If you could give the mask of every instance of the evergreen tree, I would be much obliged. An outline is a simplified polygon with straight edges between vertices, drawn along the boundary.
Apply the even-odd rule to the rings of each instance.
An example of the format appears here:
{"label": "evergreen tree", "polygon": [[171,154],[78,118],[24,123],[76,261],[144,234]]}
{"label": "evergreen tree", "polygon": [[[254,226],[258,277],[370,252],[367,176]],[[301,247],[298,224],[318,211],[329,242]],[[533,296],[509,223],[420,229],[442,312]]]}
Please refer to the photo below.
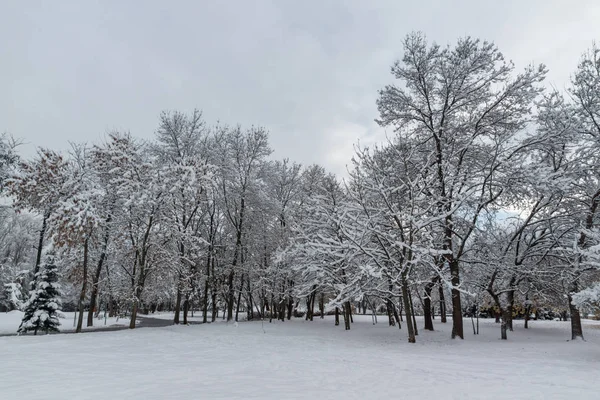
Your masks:
{"label": "evergreen tree", "polygon": [[36,335],[39,330],[46,332],[58,332],[60,323],[59,319],[61,303],[61,293],[60,286],[57,282],[58,276],[53,253],[48,253],[42,270],[35,275],[35,289],[30,292],[30,297],[25,306],[25,313],[18,331],[19,334],[25,333],[31,331]]}

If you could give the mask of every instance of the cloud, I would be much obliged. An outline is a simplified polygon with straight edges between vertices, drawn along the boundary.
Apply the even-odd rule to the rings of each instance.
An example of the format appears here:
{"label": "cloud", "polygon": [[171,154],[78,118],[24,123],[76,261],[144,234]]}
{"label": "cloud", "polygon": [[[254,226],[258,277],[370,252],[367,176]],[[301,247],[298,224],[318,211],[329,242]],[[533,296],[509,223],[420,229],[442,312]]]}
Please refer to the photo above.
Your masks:
{"label": "cloud", "polygon": [[530,62],[546,62],[551,69],[550,82],[562,88],[581,54],[600,33],[599,6],[594,2],[507,1],[502,5],[477,1],[438,2],[364,1],[325,2],[315,1],[298,2],[262,1],[198,2],[189,0],[170,3],[149,1],[143,3],[110,1],[45,3],[17,2],[4,5],[0,21],[0,34],[4,39],[0,45],[0,88],[0,131],[6,130],[30,143],[24,150],[31,155],[36,145],[66,148],[69,141],[97,141],[110,129],[130,130],[134,136],[152,138],[161,109],[202,109],[209,123],[216,122],[264,125],[269,129],[276,158],[286,157],[306,164],[318,162],[339,173],[351,159],[352,144],[360,139],[363,143],[383,135],[375,123],[377,90],[393,80],[388,70],[393,61],[401,56],[401,41],[410,30],[421,30],[440,44],[452,43],[459,36],[470,35],[496,41],[502,51],[521,68]]}

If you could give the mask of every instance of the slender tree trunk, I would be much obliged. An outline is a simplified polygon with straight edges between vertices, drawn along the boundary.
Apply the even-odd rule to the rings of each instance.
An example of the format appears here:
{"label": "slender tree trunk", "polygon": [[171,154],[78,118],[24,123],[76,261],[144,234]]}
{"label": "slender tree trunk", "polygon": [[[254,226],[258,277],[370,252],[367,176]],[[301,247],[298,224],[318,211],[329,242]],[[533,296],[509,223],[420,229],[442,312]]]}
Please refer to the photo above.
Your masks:
{"label": "slender tree trunk", "polygon": [[440,282],[439,287],[439,292],[440,312],[440,318],[442,323],[447,323],[447,315],[446,317],[447,311],[445,297],[443,285],[444,284]]}
{"label": "slender tree trunk", "polygon": [[214,286],[211,290],[211,301],[212,305],[211,318],[211,322],[215,322],[215,321],[217,317],[218,310],[216,298],[217,298],[217,295]]}
{"label": "slender tree trunk", "polygon": [[402,294],[399,299],[399,311],[400,321],[402,322],[404,321],[403,316],[403,299]]}
{"label": "slender tree trunk", "polygon": [[93,278],[91,295],[90,302],[90,308],[88,312],[87,322],[87,326],[93,326],[93,310],[96,304],[98,293],[99,287],[99,280],[102,269],[106,255],[107,241],[106,239],[103,250],[100,256],[96,270]]}
{"label": "slender tree trunk", "polygon": [[414,328],[412,319],[410,313],[411,308],[410,304],[409,293],[408,285],[406,279],[406,272],[403,272],[401,277],[402,285],[402,296],[405,310],[406,314],[406,320],[408,336],[408,343],[415,343],[416,341]]}
{"label": "slender tree trunk", "polygon": [[514,291],[511,291],[507,292],[507,311],[506,309],[507,315],[507,326],[508,328],[512,333],[513,329],[513,321],[514,299]]}
{"label": "slender tree trunk", "polygon": [[241,296],[244,284],[244,274],[241,275],[241,280],[240,287],[238,293],[237,304],[236,306],[235,321],[238,322],[238,318],[240,309],[241,300]]}
{"label": "slender tree trunk", "polygon": [[400,318],[398,313],[397,308],[395,304],[393,304],[393,309],[394,317],[399,328],[400,329],[402,328]]}
{"label": "slender tree trunk", "polygon": [[206,273],[204,290],[203,297],[203,323],[207,323],[208,301],[209,282],[210,278],[210,267],[211,255],[211,251],[209,248],[209,253],[207,257]]}
{"label": "slender tree trunk", "polygon": [[452,296],[452,302],[453,310],[452,314],[453,320],[452,334],[451,337],[454,338],[458,337],[464,339],[462,312],[461,298],[460,291],[456,288],[458,288],[460,283],[459,274],[459,266],[457,260],[453,260],[450,264],[451,272],[451,280],[453,287],[451,292]]}
{"label": "slender tree trunk", "polygon": [[509,312],[506,308],[502,313],[501,330],[501,339],[503,340],[507,340],[508,321],[510,317]]}
{"label": "slender tree trunk", "polygon": [[311,320],[311,295],[309,295],[306,299],[306,306],[307,310],[306,312],[305,319],[306,321]]}
{"label": "slender tree trunk", "polygon": [[338,326],[339,324],[339,309],[336,305],[335,312],[335,326]]}
{"label": "slender tree trunk", "polygon": [[254,318],[254,304],[251,287],[250,285],[250,281],[249,276],[247,280],[249,304],[248,305],[248,312],[247,316],[248,320],[253,320]]}
{"label": "slender tree trunk", "polygon": [[272,295],[271,293],[270,311],[270,317],[269,322],[271,323],[275,312],[274,297],[273,293]]}
{"label": "slender tree trunk", "polygon": [[233,287],[234,279],[234,270],[232,269],[228,277],[228,290],[227,311],[227,321],[231,321],[233,318],[234,292],[234,285]]}
{"label": "slender tree trunk", "polygon": [[175,310],[174,319],[174,324],[179,324],[180,322],[180,313],[182,296],[181,283],[182,278],[180,274],[178,280],[176,298]]}
{"label": "slender tree trunk", "polygon": [[324,295],[322,292],[319,297],[319,302],[320,318],[323,319],[324,319]]}
{"label": "slender tree trunk", "polygon": [[99,287],[99,280],[102,269],[106,256],[110,235],[110,224],[112,220],[112,212],[106,219],[106,225],[103,240],[102,250],[100,255],[95,273],[93,278],[91,295],[90,302],[90,309],[88,313],[87,322],[87,326],[93,326],[93,308],[95,307],[97,299]]}
{"label": "slender tree trunk", "polygon": [[347,301],[344,305],[344,314],[345,330],[350,330],[351,328],[351,306],[349,301]]}
{"label": "slender tree trunk", "polygon": [[188,296],[186,296],[183,306],[183,324],[186,325],[188,324],[188,314],[190,303]]}
{"label": "slender tree trunk", "polygon": [[84,304],[87,287],[88,262],[89,248],[89,240],[87,237],[84,242],[83,267],[83,281],[82,288],[80,293],[79,302],[79,312],[77,325],[76,329],[76,333],[82,332],[83,318],[84,308]]}
{"label": "slender tree trunk", "polygon": [[412,317],[414,333],[416,337],[418,334],[418,328],[416,322],[415,313],[412,295],[412,291],[409,289],[410,308]]}
{"label": "slender tree trunk", "polygon": [[50,217],[51,213],[47,211],[43,214],[42,226],[39,233],[39,237],[37,249],[36,260],[33,273],[34,273],[34,277],[38,273],[40,268],[43,249],[43,246],[45,235],[47,228],[47,222]]}
{"label": "slender tree trunk", "polygon": [[[571,316],[571,328],[572,340],[575,340],[579,338],[583,340],[584,339],[582,327],[581,318],[579,310],[576,306],[572,304],[572,298],[570,292],[568,295],[569,308]],[[577,284],[574,284],[574,290],[571,292],[576,292],[577,288]]]}
{"label": "slender tree trunk", "polygon": [[431,294],[433,287],[435,283],[430,281],[425,287],[425,292],[423,309],[424,313],[424,330],[434,331],[432,316],[431,307]]}
{"label": "slender tree trunk", "polygon": [[287,312],[287,319],[290,320],[291,320],[292,313],[294,306],[294,302],[292,297],[290,296],[288,297]]}
{"label": "slender tree trunk", "polygon": [[386,309],[388,317],[389,325],[390,326],[395,326],[395,321],[394,317],[393,306],[392,301],[388,298],[386,302]]}
{"label": "slender tree trunk", "polygon": [[138,311],[139,303],[139,299],[141,295],[141,290],[138,288],[136,288],[135,293],[135,298],[133,302],[132,311],[130,319],[130,323],[129,328],[133,330],[136,326],[136,320]]}

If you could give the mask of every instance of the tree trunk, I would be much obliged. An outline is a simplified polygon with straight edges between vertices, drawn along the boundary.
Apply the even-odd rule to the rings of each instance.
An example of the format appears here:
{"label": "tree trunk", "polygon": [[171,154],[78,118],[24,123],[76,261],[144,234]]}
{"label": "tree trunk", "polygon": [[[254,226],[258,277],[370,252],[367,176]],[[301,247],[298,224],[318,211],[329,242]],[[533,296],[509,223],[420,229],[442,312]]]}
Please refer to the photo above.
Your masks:
{"label": "tree trunk", "polygon": [[190,303],[188,296],[186,296],[183,306],[183,324],[186,325],[188,324],[188,314]]}
{"label": "tree trunk", "polygon": [[79,312],[77,325],[76,329],[76,333],[82,332],[83,318],[84,308],[84,304],[87,287],[87,278],[89,246],[89,240],[87,237],[84,242],[83,267],[83,280],[82,289],[80,293],[79,302]]}
{"label": "tree trunk", "polygon": [[398,313],[397,308],[395,304],[393,304],[393,309],[394,317],[399,328],[400,329],[402,328],[400,318]]}
{"label": "tree trunk", "polygon": [[335,326],[338,326],[339,324],[339,309],[336,305],[335,312]]}
{"label": "tree trunk", "polygon": [[215,322],[215,321],[217,317],[218,310],[217,303],[216,299],[217,295],[215,291],[214,287],[210,290],[212,290],[211,295],[212,310],[211,313],[211,322]]}
{"label": "tree trunk", "polygon": [[408,286],[405,275],[407,273],[403,272],[401,277],[402,287],[402,296],[405,310],[406,314],[406,319],[408,338],[408,343],[416,343],[416,341],[413,323],[410,313],[411,308],[410,303]]}
{"label": "tree trunk", "polygon": [[180,312],[182,296],[181,285],[181,275],[178,280],[175,309],[174,320],[174,324],[179,324],[180,322]]}
{"label": "tree trunk", "polygon": [[[572,340],[576,340],[577,338],[584,339],[583,333],[582,329],[581,318],[579,310],[576,306],[572,304],[572,298],[569,292],[568,298],[571,317],[571,328]],[[577,290],[576,287],[575,285],[575,290]]]}
{"label": "tree trunk", "polygon": [[507,310],[503,310],[502,314],[501,329],[501,339],[503,340],[507,340],[507,334],[509,317],[509,311]]}
{"label": "tree trunk", "polygon": [[409,288],[409,292],[410,306],[413,324],[413,327],[415,336],[419,335],[418,334],[418,329],[416,321],[414,308],[412,292]]}
{"label": "tree trunk", "polygon": [[324,295],[322,292],[319,297],[319,304],[320,318],[323,319],[324,319]]}
{"label": "tree trunk", "polygon": [[386,302],[386,310],[388,315],[389,325],[390,326],[395,326],[395,322],[393,308],[392,310],[393,306],[392,301],[388,298]]}
{"label": "tree trunk", "polygon": [[288,296],[287,313],[287,319],[290,320],[291,320],[292,313],[294,306],[294,302],[292,297],[290,296]]}
{"label": "tree trunk", "polygon": [[227,309],[227,321],[231,321],[233,318],[234,292],[234,288],[233,286],[234,280],[234,272],[232,268],[228,277],[228,288]]}
{"label": "tree trunk", "polygon": [[106,225],[104,234],[103,241],[102,251],[100,255],[95,273],[93,278],[91,295],[90,302],[90,309],[88,313],[87,322],[87,326],[93,326],[93,309],[95,306],[97,299],[99,287],[99,280],[101,272],[106,256],[107,249],[110,236],[110,232],[109,228],[112,220],[112,214],[109,214],[105,221]]}
{"label": "tree trunk", "polygon": [[349,301],[347,301],[344,305],[344,314],[345,330],[350,330],[351,328],[351,305]]}
{"label": "tree trunk", "polygon": [[207,323],[208,301],[209,282],[210,276],[210,261],[211,257],[210,250],[209,248],[209,254],[207,258],[206,273],[204,290],[203,297],[203,323]]}
{"label": "tree trunk", "polygon": [[49,211],[46,211],[43,216],[42,225],[40,230],[38,244],[37,248],[36,263],[34,267],[34,277],[38,273],[40,268],[44,241],[45,235],[47,228],[47,221],[51,215]]}
{"label": "tree trunk", "polygon": [[244,282],[244,274],[241,275],[241,280],[240,287],[238,293],[237,304],[236,306],[235,321],[238,322],[238,318],[240,309],[241,299],[241,295],[243,290]]}
{"label": "tree trunk", "polygon": [[459,273],[459,265],[458,260],[452,259],[450,263],[451,278],[452,288],[451,295],[452,293],[452,302],[453,310],[452,314],[453,320],[452,334],[451,337],[454,338],[458,337],[464,339],[463,325],[462,312],[461,297],[460,292],[458,288],[460,284]]}
{"label": "tree trunk", "polygon": [[507,321],[507,327],[512,333],[513,329],[513,321],[514,299],[514,291],[508,291],[506,295],[507,295],[507,307],[506,311]]}
{"label": "tree trunk", "polygon": [[440,314],[441,322],[443,323],[447,323],[447,319],[446,315],[447,311],[443,285],[440,281],[439,290]]}
{"label": "tree trunk", "polygon": [[106,249],[107,241],[105,241],[105,245],[99,259],[96,271],[93,278],[91,295],[90,302],[90,308],[88,312],[87,322],[87,326],[93,326],[93,309],[95,306],[97,300],[99,285],[99,280],[101,272],[106,255]]}
{"label": "tree trunk", "polygon": [[425,292],[423,309],[424,313],[424,329],[432,331],[434,330],[432,317],[431,306],[431,293],[435,282],[429,282],[425,287]]}

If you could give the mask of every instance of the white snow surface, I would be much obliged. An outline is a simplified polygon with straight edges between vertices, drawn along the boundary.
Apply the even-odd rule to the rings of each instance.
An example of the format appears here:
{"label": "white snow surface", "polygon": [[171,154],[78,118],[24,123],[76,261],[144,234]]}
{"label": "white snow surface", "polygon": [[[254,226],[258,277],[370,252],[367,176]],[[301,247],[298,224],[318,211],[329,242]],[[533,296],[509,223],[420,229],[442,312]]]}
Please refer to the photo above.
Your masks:
{"label": "white snow surface", "polygon": [[370,316],[356,316],[350,332],[334,326],[332,318],[307,323],[301,319],[282,322],[244,322],[237,325],[220,322],[210,324],[66,335],[1,337],[2,371],[0,375],[0,399],[167,399],[423,399],[599,399],[598,383],[600,376],[600,324],[590,321],[585,322],[586,341],[569,341],[569,322],[531,321],[529,330],[523,329],[522,321],[515,321],[515,331],[509,333],[509,341],[499,341],[499,326],[491,320],[482,320],[480,336],[473,336],[470,320],[465,319],[466,340],[450,340],[449,335],[450,325],[435,320],[435,333],[420,330],[416,345],[407,343],[405,328],[388,327],[384,317],[373,327]]}

